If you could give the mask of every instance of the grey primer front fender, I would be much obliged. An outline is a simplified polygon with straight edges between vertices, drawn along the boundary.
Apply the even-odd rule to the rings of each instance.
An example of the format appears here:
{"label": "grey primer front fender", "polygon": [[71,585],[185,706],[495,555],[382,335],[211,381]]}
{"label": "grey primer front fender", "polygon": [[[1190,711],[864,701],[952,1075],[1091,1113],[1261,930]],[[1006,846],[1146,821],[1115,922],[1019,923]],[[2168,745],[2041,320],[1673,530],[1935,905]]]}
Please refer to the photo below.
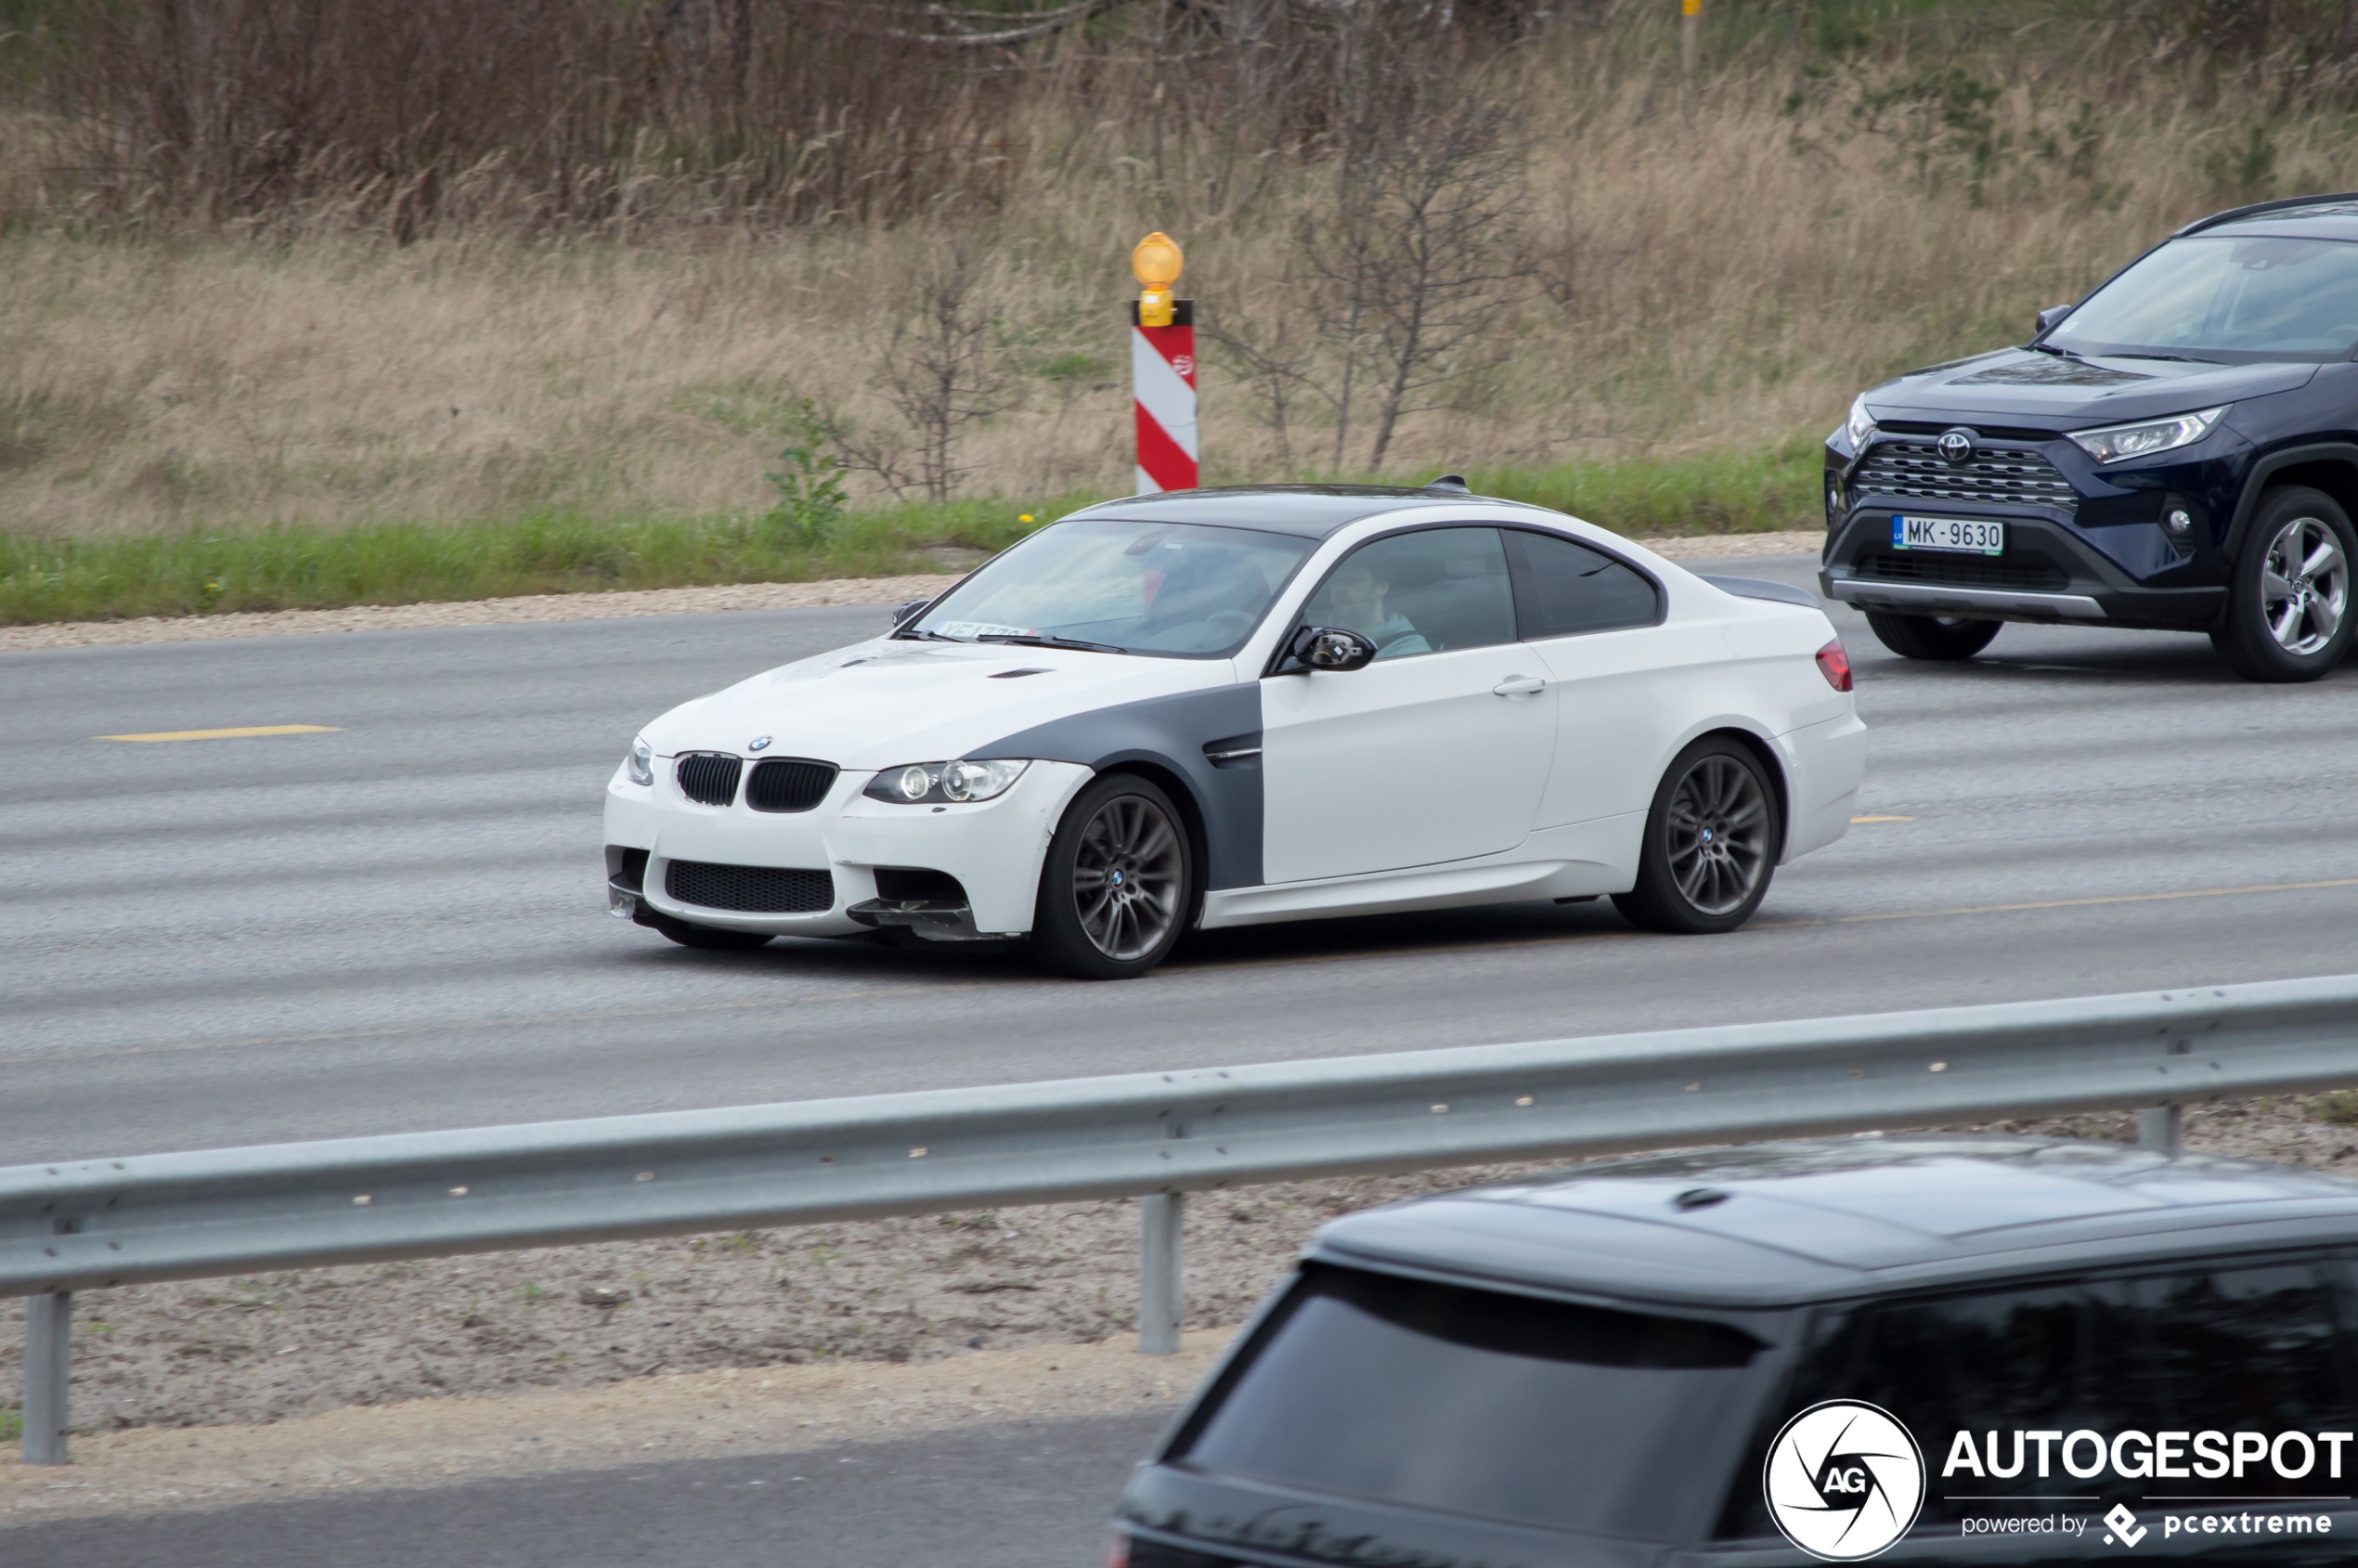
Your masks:
{"label": "grey primer front fender", "polygon": [[[1120,705],[1063,718],[1014,734],[965,754],[977,760],[1020,758],[1074,762],[1101,771],[1131,761],[1155,764],[1184,781],[1202,818],[1207,844],[1206,887],[1219,888],[1257,886],[1262,882],[1263,809],[1260,756],[1262,719],[1259,683],[1250,682]],[[1233,754],[1218,764],[1206,755],[1209,748]]]}

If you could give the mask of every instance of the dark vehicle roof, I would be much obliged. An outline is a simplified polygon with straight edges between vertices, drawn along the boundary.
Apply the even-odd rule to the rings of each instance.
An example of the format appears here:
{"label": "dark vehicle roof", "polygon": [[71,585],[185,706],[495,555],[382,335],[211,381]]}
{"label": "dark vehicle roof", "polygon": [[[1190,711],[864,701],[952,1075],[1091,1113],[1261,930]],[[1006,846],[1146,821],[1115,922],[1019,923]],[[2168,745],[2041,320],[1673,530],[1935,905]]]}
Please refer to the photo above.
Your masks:
{"label": "dark vehicle roof", "polygon": [[2358,241],[2358,194],[2338,194],[2287,199],[2231,210],[2205,218],[2180,229],[2172,238],[2214,232],[2324,239]]}
{"label": "dark vehicle roof", "polygon": [[1471,495],[1463,489],[1330,485],[1271,485],[1203,488],[1134,497],[1098,504],[1069,514],[1066,520],[1097,517],[1225,525],[1322,538],[1352,523],[1384,512],[1452,502],[1521,505]]}
{"label": "dark vehicle roof", "polygon": [[1996,1276],[2068,1273],[2152,1259],[2358,1238],[2358,1182],[2274,1164],[2201,1156],[2169,1157],[2127,1146],[2037,1138],[1920,1135],[1799,1142],[1689,1153],[1589,1166],[1524,1181],[1419,1199],[1343,1218],[1320,1229],[1309,1254],[1331,1263],[1584,1295],[1730,1307],[1772,1306]]}

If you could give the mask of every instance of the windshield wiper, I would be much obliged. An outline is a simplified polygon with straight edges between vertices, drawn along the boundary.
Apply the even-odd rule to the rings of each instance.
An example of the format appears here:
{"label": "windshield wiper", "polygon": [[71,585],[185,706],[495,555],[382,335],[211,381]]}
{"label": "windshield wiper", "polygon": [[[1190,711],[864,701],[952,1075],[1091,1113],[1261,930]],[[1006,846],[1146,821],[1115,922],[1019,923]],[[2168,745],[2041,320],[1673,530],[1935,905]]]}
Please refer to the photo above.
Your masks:
{"label": "windshield wiper", "polygon": [[979,635],[973,640],[977,642],[1062,648],[1114,654],[1126,654],[1130,651],[1121,647],[1096,642],[1045,634],[1031,633],[1017,634],[991,633]]}
{"label": "windshield wiper", "polygon": [[933,630],[912,628],[897,630],[889,634],[888,640],[914,640],[957,641],[962,641]]}
{"label": "windshield wiper", "polygon": [[2197,363],[2219,364],[2223,362],[2176,354],[2130,352],[2109,355],[2105,357]]}
{"label": "windshield wiper", "polygon": [[2041,343],[2027,345],[2031,351],[2043,353],[2061,357],[2079,359],[2080,356],[2069,350]]}

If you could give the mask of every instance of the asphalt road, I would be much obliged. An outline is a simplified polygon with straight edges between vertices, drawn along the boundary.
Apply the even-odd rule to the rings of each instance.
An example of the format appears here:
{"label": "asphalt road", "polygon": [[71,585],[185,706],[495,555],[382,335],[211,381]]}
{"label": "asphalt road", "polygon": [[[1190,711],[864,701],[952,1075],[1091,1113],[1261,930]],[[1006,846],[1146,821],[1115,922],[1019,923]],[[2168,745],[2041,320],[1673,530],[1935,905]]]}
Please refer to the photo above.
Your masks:
{"label": "asphalt road", "polygon": [[14,1568],[443,1568],[454,1562],[512,1568],[1083,1568],[1102,1561],[1106,1522],[1130,1468],[1172,1414],[1160,1409],[1093,1419],[980,1425],[920,1438],[794,1455],[745,1457],[453,1484],[429,1491],[352,1492],[205,1510],[98,1517],[0,1530],[0,1559]]}
{"label": "asphalt road", "polygon": [[[2196,637],[2011,627],[1973,664],[1913,666],[1885,654],[1850,611],[1837,611],[1872,734],[1861,824],[1842,843],[1781,871],[1760,916],[1741,934],[1701,940],[1636,935],[1603,902],[1328,922],[1205,935],[1148,980],[1104,986],[1040,978],[1020,958],[787,941],[754,953],[695,953],[602,913],[601,785],[640,723],[677,700],[880,627],[882,609],[836,608],[0,654],[6,761],[0,789],[0,1163],[1255,1060],[2332,973],[2352,969],[2358,913],[2358,667],[2307,688],[2237,683]],[[277,723],[340,726],[331,732],[136,745],[93,736]],[[1806,582],[1812,562],[1795,556],[1722,568]]]}

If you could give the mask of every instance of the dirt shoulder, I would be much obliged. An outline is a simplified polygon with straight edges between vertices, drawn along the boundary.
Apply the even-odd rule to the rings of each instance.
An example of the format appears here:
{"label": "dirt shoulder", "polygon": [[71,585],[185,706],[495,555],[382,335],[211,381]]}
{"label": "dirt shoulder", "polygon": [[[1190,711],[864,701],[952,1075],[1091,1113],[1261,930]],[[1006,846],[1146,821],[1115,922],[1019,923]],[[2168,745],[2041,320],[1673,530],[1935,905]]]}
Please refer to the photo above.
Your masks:
{"label": "dirt shoulder", "polygon": [[[0,628],[0,653],[75,647],[635,616],[847,604],[896,603],[939,593],[958,580],[958,573],[867,578],[529,596],[480,601],[45,624]],[[1646,540],[1647,547],[1673,559],[1707,559],[1815,551],[1822,542],[1821,531],[1695,537]]]}
{"label": "dirt shoulder", "polygon": [[154,1429],[76,1438],[71,1467],[30,1467],[0,1458],[0,1527],[98,1513],[215,1506],[351,1488],[422,1487],[458,1481],[765,1453],[788,1457],[977,1423],[1092,1417],[1121,1409],[1175,1408],[1224,1349],[1232,1329],[1190,1332],[1179,1354],[1147,1358],[1123,1342],[983,1352],[918,1367],[854,1363],[779,1366],[635,1379],[595,1390],[430,1401],[337,1410],[267,1425],[186,1431]]}

